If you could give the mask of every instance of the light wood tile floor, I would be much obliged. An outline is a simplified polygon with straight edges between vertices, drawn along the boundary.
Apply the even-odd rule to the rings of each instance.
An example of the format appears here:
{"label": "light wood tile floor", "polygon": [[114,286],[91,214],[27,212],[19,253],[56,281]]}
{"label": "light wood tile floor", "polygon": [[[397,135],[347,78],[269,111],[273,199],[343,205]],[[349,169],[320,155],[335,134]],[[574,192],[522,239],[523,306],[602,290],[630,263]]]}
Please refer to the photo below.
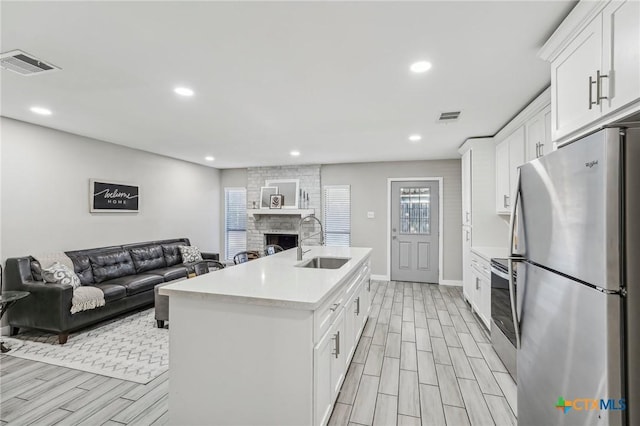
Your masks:
{"label": "light wood tile floor", "polygon": [[445,425],[449,426],[470,425],[516,425],[516,386],[492,348],[488,334],[463,299],[461,288],[413,283],[391,282],[376,282],[371,315],[357,349],[330,420],[329,425]]}
{"label": "light wood tile floor", "polygon": [[[516,424],[516,387],[490,345],[490,341],[462,298],[460,288],[411,283],[389,282],[376,282],[372,313],[359,344],[330,420],[331,425],[470,425]],[[3,355],[0,359],[0,424],[25,425],[163,425],[167,423],[169,381],[167,372],[145,385]]]}

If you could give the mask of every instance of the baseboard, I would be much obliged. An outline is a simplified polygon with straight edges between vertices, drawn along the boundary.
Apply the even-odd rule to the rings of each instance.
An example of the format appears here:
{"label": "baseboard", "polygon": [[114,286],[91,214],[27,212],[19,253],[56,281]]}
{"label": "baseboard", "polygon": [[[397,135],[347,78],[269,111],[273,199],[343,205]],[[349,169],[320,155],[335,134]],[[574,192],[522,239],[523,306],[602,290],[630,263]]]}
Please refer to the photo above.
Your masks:
{"label": "baseboard", "polygon": [[443,280],[438,284],[442,285],[449,286],[463,286],[463,282],[460,280]]}
{"label": "baseboard", "polygon": [[385,275],[376,275],[372,274],[371,277],[372,280],[381,281],[390,281],[390,280],[389,276]]}
{"label": "baseboard", "polygon": [[0,328],[0,335],[5,336],[9,336],[10,332],[10,326],[7,325]]}

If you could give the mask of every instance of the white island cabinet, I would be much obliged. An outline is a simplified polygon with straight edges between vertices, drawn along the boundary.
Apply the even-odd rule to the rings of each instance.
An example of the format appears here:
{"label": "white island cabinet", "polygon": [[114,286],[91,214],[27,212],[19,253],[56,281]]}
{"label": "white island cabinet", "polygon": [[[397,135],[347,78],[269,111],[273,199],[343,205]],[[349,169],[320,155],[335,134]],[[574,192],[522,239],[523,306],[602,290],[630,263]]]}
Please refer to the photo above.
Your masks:
{"label": "white island cabinet", "polygon": [[[327,422],[367,319],[371,307],[370,248],[315,247],[300,261],[296,260],[296,249],[290,250],[163,287],[159,293],[169,296],[170,369],[169,424],[194,425],[323,425]],[[349,258],[344,265],[336,269],[305,268],[297,266],[315,257]]]}

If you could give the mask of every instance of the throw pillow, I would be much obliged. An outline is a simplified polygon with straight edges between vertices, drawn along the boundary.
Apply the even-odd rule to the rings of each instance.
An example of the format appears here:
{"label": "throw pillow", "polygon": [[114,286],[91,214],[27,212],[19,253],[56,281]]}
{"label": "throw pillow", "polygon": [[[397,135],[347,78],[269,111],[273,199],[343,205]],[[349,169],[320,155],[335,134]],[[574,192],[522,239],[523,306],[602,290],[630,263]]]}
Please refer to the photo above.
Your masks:
{"label": "throw pillow", "polygon": [[66,266],[56,261],[51,267],[42,270],[42,276],[45,282],[50,283],[62,284],[66,284],[71,285],[74,289],[78,288],[81,284],[79,279],[75,272],[70,269]]}
{"label": "throw pillow", "polygon": [[201,261],[203,260],[202,256],[198,247],[194,246],[181,246],[179,247],[182,257],[183,263],[189,263]]}

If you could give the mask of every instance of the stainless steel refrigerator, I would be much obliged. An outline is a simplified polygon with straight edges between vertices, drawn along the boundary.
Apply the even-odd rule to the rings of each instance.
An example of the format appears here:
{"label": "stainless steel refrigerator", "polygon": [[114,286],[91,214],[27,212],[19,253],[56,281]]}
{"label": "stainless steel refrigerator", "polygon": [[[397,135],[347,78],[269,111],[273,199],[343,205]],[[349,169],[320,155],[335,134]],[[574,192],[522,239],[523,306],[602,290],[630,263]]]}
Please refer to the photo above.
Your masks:
{"label": "stainless steel refrigerator", "polygon": [[640,129],[607,128],[564,146],[548,155],[520,167],[517,197],[511,222],[512,268],[517,268],[517,282],[510,282],[514,320],[517,325],[518,348],[517,361],[518,419],[519,425],[640,425]]}

